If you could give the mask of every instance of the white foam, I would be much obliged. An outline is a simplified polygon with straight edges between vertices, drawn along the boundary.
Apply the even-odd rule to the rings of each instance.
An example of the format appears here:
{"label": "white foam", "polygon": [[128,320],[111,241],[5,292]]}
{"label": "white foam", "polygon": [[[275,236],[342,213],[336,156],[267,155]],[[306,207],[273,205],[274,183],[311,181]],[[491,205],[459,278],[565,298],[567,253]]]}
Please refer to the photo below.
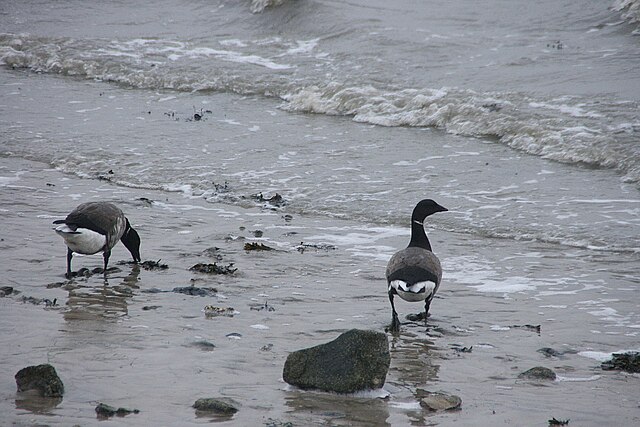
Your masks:
{"label": "white foam", "polygon": [[267,326],[262,324],[253,324],[255,325],[250,325],[251,328],[262,330],[266,330],[271,329]]}
{"label": "white foam", "polygon": [[609,360],[613,357],[613,353],[614,354],[633,352],[640,352],[640,346],[639,348],[628,350],[621,350],[612,352],[592,351],[583,351],[576,353],[580,356],[596,360],[602,362]]}
{"label": "white foam", "polygon": [[595,381],[601,378],[601,375],[593,375],[589,377],[584,378],[578,377],[565,377],[558,375],[556,377],[556,381],[561,382],[586,382]]}

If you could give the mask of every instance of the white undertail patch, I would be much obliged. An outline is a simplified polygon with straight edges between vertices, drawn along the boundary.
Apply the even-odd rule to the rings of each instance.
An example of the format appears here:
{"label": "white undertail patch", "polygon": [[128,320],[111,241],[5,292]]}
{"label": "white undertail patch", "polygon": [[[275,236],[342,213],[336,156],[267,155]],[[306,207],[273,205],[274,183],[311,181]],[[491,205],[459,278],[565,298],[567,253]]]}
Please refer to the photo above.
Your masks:
{"label": "white undertail patch", "polygon": [[56,233],[60,235],[65,241],[70,250],[76,253],[88,255],[95,254],[102,251],[106,243],[106,236],[91,230],[83,228],[79,228],[75,231],[65,224],[63,224],[55,228]]}
{"label": "white undertail patch", "polygon": [[402,299],[411,302],[422,301],[431,296],[435,288],[435,283],[428,281],[418,282],[412,285],[409,285],[405,282],[401,280],[394,280],[389,283],[389,291],[393,288]]}

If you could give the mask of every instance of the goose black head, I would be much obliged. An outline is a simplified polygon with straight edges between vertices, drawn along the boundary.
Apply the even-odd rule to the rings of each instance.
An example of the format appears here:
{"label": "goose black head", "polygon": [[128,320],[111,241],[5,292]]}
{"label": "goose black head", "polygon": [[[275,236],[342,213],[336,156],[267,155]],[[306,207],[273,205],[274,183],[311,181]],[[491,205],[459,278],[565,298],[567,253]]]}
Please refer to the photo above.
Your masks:
{"label": "goose black head", "polygon": [[435,213],[440,212],[448,211],[448,209],[440,205],[431,199],[424,199],[419,202],[414,209],[412,215],[412,221],[417,223],[422,224],[425,218]]}
{"label": "goose black head", "polygon": [[131,227],[129,222],[127,218],[126,223],[126,228],[121,240],[124,245],[130,252],[133,258],[134,262],[141,262],[140,251],[140,238],[136,230]]}

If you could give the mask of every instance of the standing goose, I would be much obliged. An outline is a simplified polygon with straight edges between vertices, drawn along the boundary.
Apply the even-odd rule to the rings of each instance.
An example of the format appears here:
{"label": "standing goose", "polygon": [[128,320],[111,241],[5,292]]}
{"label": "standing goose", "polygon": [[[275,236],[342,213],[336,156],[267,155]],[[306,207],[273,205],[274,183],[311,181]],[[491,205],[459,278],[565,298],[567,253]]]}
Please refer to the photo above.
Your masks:
{"label": "standing goose", "polygon": [[419,202],[413,210],[411,221],[411,238],[408,247],[394,254],[387,265],[386,274],[388,285],[388,293],[392,308],[392,315],[391,332],[398,332],[400,324],[394,304],[394,295],[398,295],[403,299],[410,302],[425,301],[425,310],[424,317],[426,321],[431,302],[440,284],[442,276],[442,271],[439,259],[433,254],[431,246],[424,229],[424,220],[430,215],[448,210],[431,199],[426,199]]}
{"label": "standing goose", "polygon": [[140,245],[140,238],[138,234],[130,225],[128,220],[117,206],[108,202],[88,202],[80,205],[76,208],[63,220],[54,221],[54,224],[62,224],[54,229],[64,240],[68,248],[67,255],[67,267],[66,278],[72,278],[71,261],[74,252],[87,255],[103,252],[104,262],[104,275],[106,276],[108,262],[111,254],[111,250],[120,239],[131,254],[135,263],[141,260],[139,251]]}

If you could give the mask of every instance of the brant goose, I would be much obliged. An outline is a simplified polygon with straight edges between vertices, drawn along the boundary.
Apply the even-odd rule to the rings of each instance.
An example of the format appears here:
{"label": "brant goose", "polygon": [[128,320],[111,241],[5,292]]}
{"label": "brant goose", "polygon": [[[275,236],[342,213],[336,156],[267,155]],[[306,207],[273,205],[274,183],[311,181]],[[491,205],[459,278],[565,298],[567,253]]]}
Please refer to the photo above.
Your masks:
{"label": "brant goose", "polygon": [[140,245],[140,238],[138,234],[130,225],[128,220],[117,206],[108,202],[88,202],[80,205],[76,208],[63,220],[59,220],[52,222],[60,225],[54,229],[64,240],[68,248],[67,255],[67,268],[66,277],[71,279],[71,260],[74,252],[87,255],[103,252],[104,262],[104,275],[106,276],[108,262],[111,254],[111,250],[120,239],[132,256],[135,263],[141,260],[139,251]]}
{"label": "brant goose", "polygon": [[395,253],[390,260],[386,269],[386,275],[388,283],[388,293],[392,308],[392,315],[391,332],[398,332],[400,324],[394,304],[394,295],[398,295],[403,299],[410,302],[425,301],[425,309],[424,318],[426,322],[431,301],[439,287],[442,276],[442,271],[439,259],[433,254],[431,246],[424,229],[424,219],[435,213],[448,210],[429,198],[419,202],[413,210],[411,221],[411,238],[408,247]]}

